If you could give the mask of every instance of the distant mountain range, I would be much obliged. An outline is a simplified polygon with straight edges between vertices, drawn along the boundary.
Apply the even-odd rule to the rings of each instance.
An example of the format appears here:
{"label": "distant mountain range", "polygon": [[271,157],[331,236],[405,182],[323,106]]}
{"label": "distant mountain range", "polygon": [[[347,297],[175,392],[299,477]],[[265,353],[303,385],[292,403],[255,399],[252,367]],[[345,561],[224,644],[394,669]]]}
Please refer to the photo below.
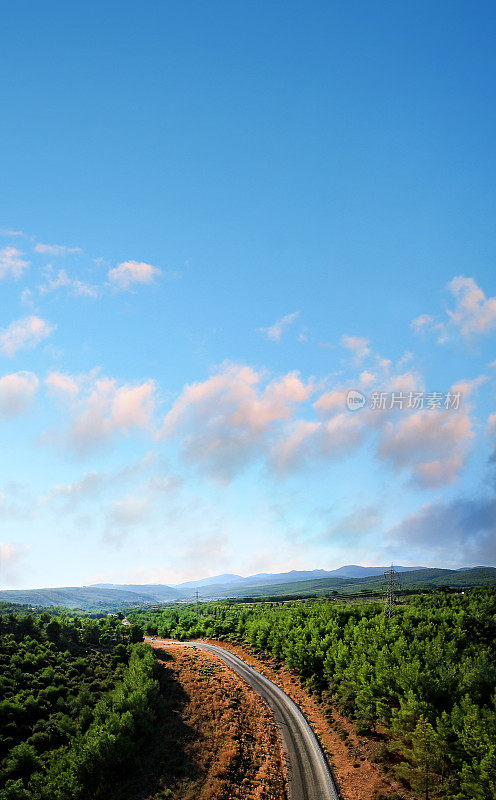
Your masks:
{"label": "distant mountain range", "polygon": [[[224,574],[170,586],[159,584],[98,584],[82,587],[45,588],[34,590],[0,590],[0,601],[33,606],[62,606],[67,608],[105,610],[162,603],[188,602],[193,599],[197,589],[202,600],[249,597],[339,593],[355,593],[366,590],[377,591],[384,585],[384,573],[389,567],[366,567],[355,565],[347,565],[334,570],[293,571],[275,574],[261,573],[245,577],[234,574]],[[422,567],[394,566],[395,570],[401,574],[401,584],[406,588],[434,588],[441,585],[459,586],[496,585],[496,569],[491,567],[462,568],[458,570],[452,570]]]}

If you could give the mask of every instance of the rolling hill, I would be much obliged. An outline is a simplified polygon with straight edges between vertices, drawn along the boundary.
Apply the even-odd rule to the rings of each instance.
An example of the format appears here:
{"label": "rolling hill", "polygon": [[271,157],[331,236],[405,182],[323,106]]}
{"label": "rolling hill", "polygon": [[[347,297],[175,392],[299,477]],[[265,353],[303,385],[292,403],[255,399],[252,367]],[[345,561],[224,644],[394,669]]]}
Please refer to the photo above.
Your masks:
{"label": "rolling hill", "polygon": [[[385,567],[363,567],[352,565],[333,570],[294,571],[278,574],[258,574],[244,578],[236,575],[223,575],[173,586],[158,584],[101,584],[79,587],[46,588],[30,590],[0,590],[0,601],[41,607],[60,606],[73,609],[110,611],[120,608],[165,603],[190,602],[194,599],[197,586],[200,590],[200,600],[253,597],[314,595],[334,593],[343,594],[353,594],[364,591],[382,592],[385,582],[384,575]],[[496,568],[488,567],[464,568],[457,570],[405,567],[394,567],[400,574],[400,585],[405,589],[433,589],[440,586],[465,587],[488,585],[496,585]]]}
{"label": "rolling hill", "polygon": [[[84,610],[95,609],[110,610],[127,606],[141,606],[155,601],[148,594],[124,589],[120,590],[89,586],[91,587],[77,587],[45,588],[34,590],[6,590],[0,591],[0,601],[19,604],[48,607],[53,606],[62,606],[67,608]],[[176,596],[169,599],[177,599]]]}
{"label": "rolling hill", "polygon": [[[383,592],[385,587],[385,578],[381,575],[358,578],[328,578],[313,580],[291,582],[260,586],[255,585],[247,587],[231,589],[231,596],[239,598],[246,596],[257,597],[297,596],[311,594],[354,594],[364,591]],[[444,585],[452,587],[466,588],[475,586],[496,585],[496,568],[486,567],[465,569],[463,571],[453,570],[424,568],[402,573],[399,582],[400,589],[411,590],[434,589]],[[216,588],[210,587],[211,591]]]}

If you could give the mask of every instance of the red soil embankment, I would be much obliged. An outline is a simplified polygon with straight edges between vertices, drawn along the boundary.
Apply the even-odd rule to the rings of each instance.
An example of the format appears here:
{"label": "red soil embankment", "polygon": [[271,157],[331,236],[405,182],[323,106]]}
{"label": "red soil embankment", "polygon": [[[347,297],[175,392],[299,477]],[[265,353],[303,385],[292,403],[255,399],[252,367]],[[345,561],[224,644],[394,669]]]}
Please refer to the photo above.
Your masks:
{"label": "red soil embankment", "polygon": [[162,650],[164,666],[173,672],[176,680],[183,689],[186,699],[181,715],[192,734],[184,746],[189,758],[196,768],[194,776],[187,777],[172,787],[174,800],[267,800],[285,800],[286,795],[283,762],[277,727],[272,713],[254,690],[211,653],[156,641],[151,641],[160,662]]}

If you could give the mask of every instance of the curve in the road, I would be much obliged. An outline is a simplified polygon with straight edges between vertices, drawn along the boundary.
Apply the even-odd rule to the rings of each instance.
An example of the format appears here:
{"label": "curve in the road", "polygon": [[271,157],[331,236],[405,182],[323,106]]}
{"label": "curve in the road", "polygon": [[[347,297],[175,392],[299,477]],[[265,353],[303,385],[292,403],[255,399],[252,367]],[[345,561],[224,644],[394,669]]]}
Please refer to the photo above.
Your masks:
{"label": "curve in the road", "polygon": [[339,796],[324,754],[314,733],[305,717],[297,705],[283,690],[237,656],[217,645],[196,641],[192,642],[173,643],[209,650],[241,676],[268,704],[274,713],[280,732],[288,767],[288,786],[290,800],[338,800]]}

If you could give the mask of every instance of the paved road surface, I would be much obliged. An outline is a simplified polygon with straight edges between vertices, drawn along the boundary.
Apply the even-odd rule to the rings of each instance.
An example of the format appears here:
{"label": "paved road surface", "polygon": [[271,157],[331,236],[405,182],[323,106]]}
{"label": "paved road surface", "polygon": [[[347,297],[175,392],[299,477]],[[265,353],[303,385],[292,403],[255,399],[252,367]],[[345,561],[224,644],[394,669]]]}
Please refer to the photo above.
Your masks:
{"label": "paved road surface", "polygon": [[288,766],[289,796],[291,800],[338,800],[338,794],[327,763],[311,727],[298,707],[285,692],[256,670],[235,655],[220,647],[202,642],[173,642],[184,646],[195,647],[211,651],[234,670],[264,698],[274,713],[280,732]]}

